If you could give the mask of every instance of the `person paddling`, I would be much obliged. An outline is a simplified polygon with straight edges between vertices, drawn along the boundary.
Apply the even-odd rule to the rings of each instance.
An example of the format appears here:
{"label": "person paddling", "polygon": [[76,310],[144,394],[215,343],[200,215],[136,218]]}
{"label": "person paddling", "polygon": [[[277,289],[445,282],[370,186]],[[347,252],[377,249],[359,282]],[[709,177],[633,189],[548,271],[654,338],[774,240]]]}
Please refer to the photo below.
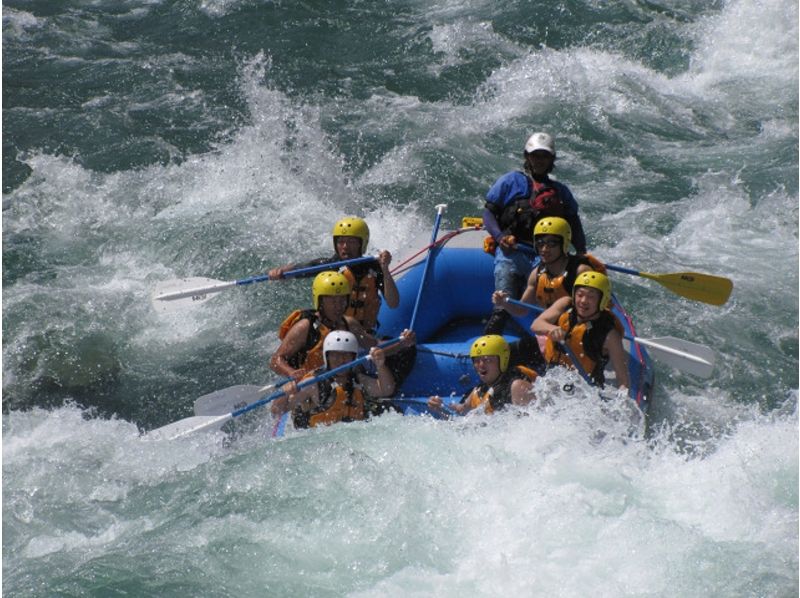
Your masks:
{"label": "person paddling", "polygon": [[[345,314],[351,292],[350,282],[342,272],[324,271],[317,275],[312,284],[313,309],[293,311],[282,323],[279,332],[281,343],[271,357],[270,362],[271,369],[282,376],[298,379],[322,366],[324,361],[322,348],[325,337],[333,330],[352,331],[361,347],[368,349],[378,344],[378,340],[372,335],[353,317]],[[389,354],[415,346],[415,334],[405,330],[402,335],[404,340],[389,349]]]}
{"label": "person paddling", "polygon": [[[399,305],[400,297],[396,284],[389,270],[392,257],[390,251],[382,250],[377,257],[377,263],[367,263],[344,267],[340,270],[350,282],[351,290],[345,314],[356,318],[368,332],[374,333],[378,324],[377,318],[383,298],[389,308],[394,309]],[[270,280],[280,280],[285,272],[323,264],[333,263],[361,257],[366,253],[370,234],[367,224],[363,219],[356,217],[345,217],[336,222],[332,232],[334,255],[330,257],[319,258],[303,264],[292,264],[272,269],[268,273]]]}
{"label": "person paddling", "polygon": [[[516,300],[521,296],[526,281],[533,267],[533,259],[528,253],[518,250],[517,243],[532,244],[534,227],[541,218],[548,216],[558,216],[564,218],[571,227],[573,244],[578,253],[586,253],[586,243],[577,203],[567,186],[550,178],[556,159],[555,145],[552,136],[543,132],[536,132],[528,138],[523,151],[524,171],[513,171],[501,176],[487,192],[483,220],[484,226],[492,238],[487,250],[494,253],[495,262],[494,273],[496,290],[503,291]],[[509,318],[509,313],[496,305],[484,329],[485,334],[501,334]]]}
{"label": "person paddling", "polygon": [[[520,365],[510,367],[511,348],[508,342],[500,335],[486,335],[474,340],[470,350],[470,356],[475,370],[481,382],[463,397],[460,403],[447,406],[458,414],[463,415],[474,409],[482,408],[489,414],[502,409],[508,404],[525,405],[535,399],[532,390],[532,382],[538,377],[534,370]],[[440,396],[432,396],[427,402],[430,411],[441,412],[444,404]]]}
{"label": "person paddling", "polygon": [[[574,282],[578,275],[586,271],[595,270],[605,273],[605,267],[595,258],[587,254],[570,254],[569,249],[571,242],[571,227],[565,219],[558,217],[547,217],[540,220],[534,228],[533,236],[536,249],[540,258],[540,265],[530,273],[527,285],[520,300],[525,303],[534,304],[544,308],[550,307],[557,299],[571,296]],[[492,303],[516,316],[525,316],[527,309],[508,302],[509,296],[506,291],[498,290],[492,294]]]}
{"label": "person paddling", "polygon": [[[287,395],[271,403],[271,414],[277,418],[291,410],[295,428],[305,428],[366,419],[369,414],[370,398],[391,397],[395,391],[395,382],[386,362],[384,350],[374,346],[368,354],[377,372],[377,377],[368,376],[361,366],[338,373],[331,379],[322,381],[299,390],[295,381],[287,383],[283,388]],[[352,332],[337,330],[326,335],[322,349],[323,363],[326,370],[337,368],[355,360],[359,350],[359,342]]]}
{"label": "person paddling", "polygon": [[609,360],[615,373],[618,388],[630,387],[626,356],[622,343],[623,328],[621,324],[608,308],[611,300],[611,283],[607,276],[599,272],[590,271],[580,274],[574,283],[572,296],[559,299],[535,319],[530,328],[537,334],[546,335],[545,359],[549,365],[564,365],[573,369],[577,367],[595,384],[601,387],[605,384],[604,369]]}

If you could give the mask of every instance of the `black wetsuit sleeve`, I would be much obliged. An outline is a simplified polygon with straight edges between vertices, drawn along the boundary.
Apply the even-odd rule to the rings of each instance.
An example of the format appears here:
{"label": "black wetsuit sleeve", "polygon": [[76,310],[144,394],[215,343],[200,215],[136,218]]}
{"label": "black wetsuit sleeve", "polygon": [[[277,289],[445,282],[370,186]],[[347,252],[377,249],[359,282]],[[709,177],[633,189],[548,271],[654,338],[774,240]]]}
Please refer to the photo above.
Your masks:
{"label": "black wetsuit sleeve", "polygon": [[577,214],[566,214],[565,217],[571,228],[572,236],[572,244],[578,253],[586,253],[586,242],[585,235],[579,215]]}

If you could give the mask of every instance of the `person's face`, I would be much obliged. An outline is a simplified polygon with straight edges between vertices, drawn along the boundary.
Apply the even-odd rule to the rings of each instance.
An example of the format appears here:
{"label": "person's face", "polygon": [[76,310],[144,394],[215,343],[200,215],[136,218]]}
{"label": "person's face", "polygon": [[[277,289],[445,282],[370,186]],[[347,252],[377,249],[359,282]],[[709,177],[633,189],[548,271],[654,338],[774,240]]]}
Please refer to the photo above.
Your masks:
{"label": "person's face", "polygon": [[327,351],[327,361],[329,370],[334,369],[351,362],[355,359],[356,355],[353,353],[341,351]]}
{"label": "person's face", "polygon": [[552,155],[545,150],[537,150],[531,153],[525,155],[531,171],[535,176],[545,176],[550,170],[554,159]]}
{"label": "person's face", "polygon": [[500,360],[499,356],[493,355],[488,356],[480,356],[472,358],[473,366],[482,383],[491,384],[498,379],[501,373],[500,368]]}
{"label": "person's face", "polygon": [[337,236],[335,243],[336,251],[339,258],[343,260],[361,257],[361,240],[359,237],[351,236]]}
{"label": "person's face", "polygon": [[558,259],[562,254],[562,238],[554,235],[537,235],[535,238],[535,246],[542,260],[546,265]]}
{"label": "person's face", "polygon": [[589,318],[598,313],[599,304],[603,294],[597,289],[589,287],[578,287],[574,293],[574,303],[577,313],[580,318]]}
{"label": "person's face", "polygon": [[321,296],[319,302],[320,311],[323,316],[330,321],[335,322],[342,318],[345,313],[348,303],[348,297],[344,295],[339,295],[335,296]]}

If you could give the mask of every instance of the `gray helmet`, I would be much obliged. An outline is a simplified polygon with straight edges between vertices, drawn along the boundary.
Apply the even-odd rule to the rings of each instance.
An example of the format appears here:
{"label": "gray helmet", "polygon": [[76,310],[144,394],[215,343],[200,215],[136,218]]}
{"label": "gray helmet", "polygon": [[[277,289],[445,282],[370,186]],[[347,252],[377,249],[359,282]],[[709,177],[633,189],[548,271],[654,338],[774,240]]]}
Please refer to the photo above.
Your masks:
{"label": "gray helmet", "polygon": [[359,345],[356,336],[349,331],[335,330],[328,333],[323,343],[323,358],[326,369],[328,366],[328,352],[333,351],[348,352],[357,355],[359,350]]}
{"label": "gray helmet", "polygon": [[555,159],[556,155],[555,146],[552,136],[544,132],[536,132],[530,136],[526,142],[524,150],[526,154],[528,154],[538,150],[543,150],[549,152]]}

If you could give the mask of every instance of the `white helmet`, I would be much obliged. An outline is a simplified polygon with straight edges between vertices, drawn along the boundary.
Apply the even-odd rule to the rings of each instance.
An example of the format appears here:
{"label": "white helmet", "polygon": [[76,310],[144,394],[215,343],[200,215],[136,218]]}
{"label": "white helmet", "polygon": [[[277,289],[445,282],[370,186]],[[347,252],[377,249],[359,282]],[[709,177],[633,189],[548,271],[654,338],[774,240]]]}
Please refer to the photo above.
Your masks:
{"label": "white helmet", "polygon": [[530,136],[526,142],[524,150],[526,154],[528,154],[538,150],[543,150],[549,152],[554,158],[556,155],[554,141],[551,135],[544,132],[536,132]]}
{"label": "white helmet", "polygon": [[359,345],[356,337],[352,332],[340,330],[335,330],[328,333],[324,340],[323,347],[323,358],[326,369],[328,366],[327,355],[329,351],[333,351],[348,352],[357,355],[359,350]]}

